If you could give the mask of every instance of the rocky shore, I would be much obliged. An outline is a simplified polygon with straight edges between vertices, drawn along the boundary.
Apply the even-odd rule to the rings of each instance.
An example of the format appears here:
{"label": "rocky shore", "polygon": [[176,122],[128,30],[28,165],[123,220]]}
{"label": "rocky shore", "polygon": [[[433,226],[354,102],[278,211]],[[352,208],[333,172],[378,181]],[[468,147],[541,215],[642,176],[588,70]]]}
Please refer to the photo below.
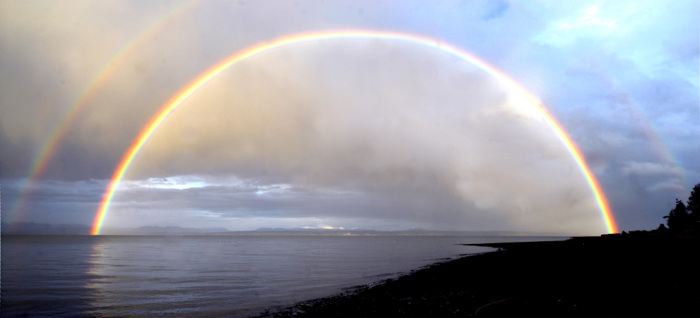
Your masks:
{"label": "rocky shore", "polygon": [[696,238],[661,236],[648,233],[634,233],[574,238],[565,241],[547,242],[480,244],[500,248],[497,252],[487,253],[433,265],[404,276],[335,296],[303,302],[287,308],[270,309],[258,317],[700,317],[700,241]]}

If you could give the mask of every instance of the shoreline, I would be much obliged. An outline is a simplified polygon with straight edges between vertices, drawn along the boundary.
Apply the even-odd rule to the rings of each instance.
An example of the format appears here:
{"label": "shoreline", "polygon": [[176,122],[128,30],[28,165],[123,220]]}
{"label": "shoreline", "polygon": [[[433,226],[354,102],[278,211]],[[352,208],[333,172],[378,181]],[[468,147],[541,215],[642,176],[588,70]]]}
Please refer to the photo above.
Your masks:
{"label": "shoreline", "polygon": [[700,317],[700,277],[695,257],[700,251],[700,240],[691,238],[679,238],[637,234],[617,234],[598,237],[576,237],[562,241],[468,244],[498,248],[499,250],[430,265],[394,279],[387,280],[328,297],[301,302],[285,308],[272,308],[253,317],[507,317],[515,316],[532,317]]}

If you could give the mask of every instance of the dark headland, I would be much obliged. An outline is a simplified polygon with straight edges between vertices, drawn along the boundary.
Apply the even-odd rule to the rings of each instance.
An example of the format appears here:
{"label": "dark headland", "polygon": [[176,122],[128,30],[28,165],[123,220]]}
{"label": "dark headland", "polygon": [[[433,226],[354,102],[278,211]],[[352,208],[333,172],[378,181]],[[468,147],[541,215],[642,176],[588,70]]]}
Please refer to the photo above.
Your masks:
{"label": "dark headland", "polygon": [[577,237],[564,241],[544,242],[483,244],[500,250],[433,265],[404,276],[335,296],[300,303],[287,308],[271,309],[259,317],[700,317],[700,237],[693,235],[672,235],[662,230],[656,230],[590,237]]}

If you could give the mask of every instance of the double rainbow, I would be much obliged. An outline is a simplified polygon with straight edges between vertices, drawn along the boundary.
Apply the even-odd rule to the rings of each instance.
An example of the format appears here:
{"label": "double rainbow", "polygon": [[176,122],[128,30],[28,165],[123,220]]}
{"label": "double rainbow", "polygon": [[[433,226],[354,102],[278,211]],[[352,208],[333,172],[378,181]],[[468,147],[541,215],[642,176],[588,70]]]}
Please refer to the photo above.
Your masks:
{"label": "double rainbow", "polygon": [[313,41],[328,39],[338,39],[357,38],[401,41],[432,48],[458,58],[471,64],[484,71],[498,80],[513,92],[519,94],[533,106],[541,117],[563,143],[571,155],[586,179],[598,205],[607,231],[611,233],[617,233],[618,229],[607,201],[597,180],[590,170],[578,148],[558,122],[547,111],[532,94],[508,76],[472,55],[458,48],[437,40],[405,33],[359,30],[342,30],[294,34],[286,36],[267,42],[259,43],[246,48],[226,58],[199,75],[169,99],[150,120],[135,139],[122,158],[112,177],[95,217],[91,235],[99,235],[117,187],[139,151],[167,117],[185,101],[210,81],[215,78],[234,64],[260,54],[287,46]]}

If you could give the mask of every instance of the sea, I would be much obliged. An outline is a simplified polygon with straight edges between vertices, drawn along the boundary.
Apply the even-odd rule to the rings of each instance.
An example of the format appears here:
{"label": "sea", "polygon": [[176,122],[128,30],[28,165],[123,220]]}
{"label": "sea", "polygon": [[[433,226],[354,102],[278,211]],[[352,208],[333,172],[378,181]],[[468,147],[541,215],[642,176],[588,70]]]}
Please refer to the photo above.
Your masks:
{"label": "sea", "polygon": [[374,284],[437,263],[473,254],[488,252],[492,248],[463,245],[473,243],[561,240],[565,237],[438,235],[340,235],[251,233],[242,235],[98,236],[2,235],[0,243],[0,317],[247,317],[302,301],[348,292],[361,286]]}

